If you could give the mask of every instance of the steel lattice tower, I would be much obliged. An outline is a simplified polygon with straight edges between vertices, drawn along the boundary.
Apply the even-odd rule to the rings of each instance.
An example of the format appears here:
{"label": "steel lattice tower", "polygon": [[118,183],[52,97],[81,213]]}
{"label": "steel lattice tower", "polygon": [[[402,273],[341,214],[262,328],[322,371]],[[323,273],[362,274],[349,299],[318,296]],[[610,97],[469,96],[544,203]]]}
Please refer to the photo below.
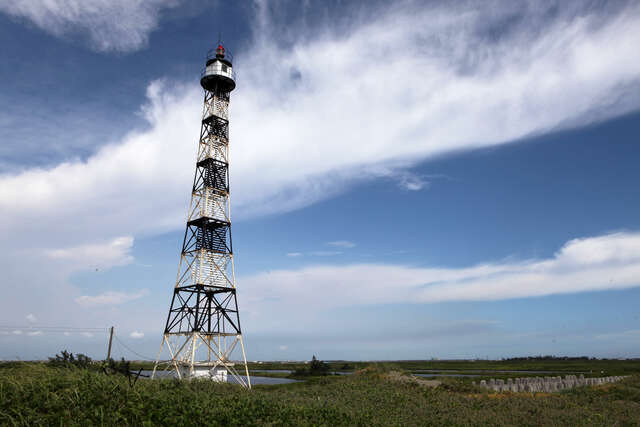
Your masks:
{"label": "steel lattice tower", "polygon": [[[228,372],[242,385],[251,387],[241,331],[237,302],[234,271],[229,202],[229,122],[228,117],[230,92],[236,87],[231,55],[220,44],[215,51],[209,51],[200,82],[204,90],[204,104],[194,181],[176,283],[160,349],[153,374],[159,366],[165,365],[164,370],[173,370],[179,378],[188,377],[210,376],[216,381],[226,381]],[[246,379],[239,375],[231,356],[240,347],[243,367]],[[164,348],[168,350],[169,359],[159,360]]]}

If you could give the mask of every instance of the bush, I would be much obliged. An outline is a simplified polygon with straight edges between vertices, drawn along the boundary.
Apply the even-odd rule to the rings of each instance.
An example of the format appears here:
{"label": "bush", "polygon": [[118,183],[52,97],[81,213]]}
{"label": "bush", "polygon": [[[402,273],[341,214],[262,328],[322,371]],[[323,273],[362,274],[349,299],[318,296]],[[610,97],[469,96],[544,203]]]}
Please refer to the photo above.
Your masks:
{"label": "bush", "polygon": [[99,370],[101,365],[103,371],[109,374],[118,373],[126,376],[130,376],[130,361],[128,361],[123,358],[119,361],[110,358],[100,365],[94,364],[91,358],[81,353],[74,356],[74,354],[64,349],[60,354],[56,354],[55,357],[49,357],[48,359],[47,365],[54,367],[88,369]]}
{"label": "bush", "polygon": [[126,361],[123,357],[120,361],[115,361],[111,358],[107,360],[106,369],[112,372],[116,373],[120,373],[127,376],[131,375],[130,365],[130,361]]}
{"label": "bush", "polygon": [[406,373],[399,365],[393,363],[383,362],[377,362],[368,365],[364,368],[357,371],[356,370],[356,374],[363,375],[381,375],[386,374],[391,372]]}
{"label": "bush", "polygon": [[327,375],[330,368],[328,364],[322,361],[317,359],[314,354],[309,364],[308,368],[304,368],[306,367],[296,369],[293,374],[296,376],[322,376]]}
{"label": "bush", "polygon": [[488,393],[451,392],[444,388],[427,388],[408,381],[388,381],[387,376],[361,375],[330,376],[311,378],[303,382],[273,386],[257,385],[250,391],[235,385],[206,381],[181,381],[174,379],[140,380],[134,389],[123,375],[110,376],[93,369],[89,370],[52,368],[46,364],[25,362],[8,364],[0,362],[0,425],[198,425],[355,425],[616,425],[625,426],[638,425],[640,415],[640,374],[604,387],[586,387],[568,392],[537,395],[526,393],[501,394],[499,398]]}
{"label": "bush", "polygon": [[90,367],[92,363],[92,359],[84,354],[78,354],[76,358],[73,353],[63,350],[60,355],[56,353],[55,357],[49,357],[48,365],[55,367],[63,367],[68,368],[72,367],[85,368],[85,369]]}

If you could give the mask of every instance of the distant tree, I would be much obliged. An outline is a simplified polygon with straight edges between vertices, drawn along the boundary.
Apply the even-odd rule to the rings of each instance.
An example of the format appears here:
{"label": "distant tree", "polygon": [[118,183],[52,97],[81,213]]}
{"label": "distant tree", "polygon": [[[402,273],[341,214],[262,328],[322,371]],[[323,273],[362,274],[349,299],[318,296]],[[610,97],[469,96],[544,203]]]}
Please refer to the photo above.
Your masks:
{"label": "distant tree", "polygon": [[327,375],[329,368],[330,368],[328,364],[324,362],[317,359],[315,355],[313,355],[311,361],[309,365],[309,370],[311,375]]}
{"label": "distant tree", "polygon": [[61,367],[72,367],[87,368],[91,366],[92,360],[91,358],[83,354],[78,354],[76,358],[73,353],[66,350],[62,350],[60,354],[56,354],[55,357],[49,357],[48,363],[50,366]]}
{"label": "distant tree", "polygon": [[129,376],[131,371],[130,368],[130,361],[128,361],[123,358],[122,357],[120,361],[116,361],[111,358],[107,360],[107,367],[111,372],[120,373]]}
{"label": "distant tree", "polygon": [[303,367],[299,368],[294,371],[294,375],[299,376],[316,376],[327,375],[330,368],[328,364],[318,359],[313,355],[311,360],[308,365],[308,368]]}

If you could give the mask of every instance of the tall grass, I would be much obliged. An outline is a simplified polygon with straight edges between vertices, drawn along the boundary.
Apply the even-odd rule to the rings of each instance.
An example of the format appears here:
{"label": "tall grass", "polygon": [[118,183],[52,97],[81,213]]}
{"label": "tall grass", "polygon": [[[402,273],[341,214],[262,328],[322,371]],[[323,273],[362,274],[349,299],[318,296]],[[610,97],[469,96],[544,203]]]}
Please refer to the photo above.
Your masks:
{"label": "tall grass", "polygon": [[306,382],[276,386],[256,386],[250,391],[228,384],[218,384],[210,381],[142,380],[131,388],[126,377],[78,368],[57,368],[35,363],[23,363],[0,366],[0,425],[323,425],[455,424],[460,425],[498,424],[523,425],[555,424],[568,425],[636,425],[640,423],[640,376],[635,376],[621,383],[604,387],[583,389],[550,395],[505,394],[497,395],[423,387],[415,383],[388,380],[380,369],[366,370],[351,376],[317,378]]}

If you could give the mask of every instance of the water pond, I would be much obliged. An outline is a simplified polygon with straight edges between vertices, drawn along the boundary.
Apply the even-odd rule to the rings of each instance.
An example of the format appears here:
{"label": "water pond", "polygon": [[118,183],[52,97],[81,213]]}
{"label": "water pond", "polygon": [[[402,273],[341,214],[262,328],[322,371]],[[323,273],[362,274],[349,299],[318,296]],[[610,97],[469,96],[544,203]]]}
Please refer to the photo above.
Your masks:
{"label": "water pond", "polygon": [[478,377],[483,375],[477,374],[468,374],[448,373],[412,373],[413,376],[424,377]]}
{"label": "water pond", "polygon": [[[253,369],[249,371],[251,372],[262,373],[286,373],[290,374],[293,373],[293,370],[277,369]],[[329,374],[334,375],[349,375],[354,373],[352,371],[348,372],[336,371],[330,371]]]}
{"label": "water pond", "polygon": [[538,370],[504,370],[482,369],[417,369],[412,371],[417,374],[428,373],[433,373],[442,374],[442,376],[461,376],[457,374],[480,374],[484,375],[488,374],[505,373],[532,374],[556,374],[561,373],[574,374],[587,373],[585,372],[568,372],[560,371]]}
{"label": "water pond", "polygon": [[[262,384],[269,385],[287,384],[290,383],[299,382],[298,380],[283,378],[266,377],[256,376],[251,375],[251,381],[252,385]],[[156,371],[156,378],[165,378],[174,376],[172,372],[166,371]],[[140,373],[150,378],[153,370],[144,370]],[[229,375],[228,380],[229,383],[238,383],[236,379]],[[246,381],[246,376],[242,375],[241,374],[241,378]]]}
{"label": "water pond", "polygon": [[[412,375],[423,377],[470,377],[483,376],[480,374],[473,374],[475,373],[468,374],[464,372],[477,372],[475,371],[461,371],[443,372],[440,370],[416,370]],[[261,373],[259,372],[268,373],[292,373],[292,370],[277,370],[279,369],[269,370],[265,369],[263,370],[252,370],[251,372]],[[335,375],[349,375],[354,373],[352,372],[331,371],[330,374]]]}

